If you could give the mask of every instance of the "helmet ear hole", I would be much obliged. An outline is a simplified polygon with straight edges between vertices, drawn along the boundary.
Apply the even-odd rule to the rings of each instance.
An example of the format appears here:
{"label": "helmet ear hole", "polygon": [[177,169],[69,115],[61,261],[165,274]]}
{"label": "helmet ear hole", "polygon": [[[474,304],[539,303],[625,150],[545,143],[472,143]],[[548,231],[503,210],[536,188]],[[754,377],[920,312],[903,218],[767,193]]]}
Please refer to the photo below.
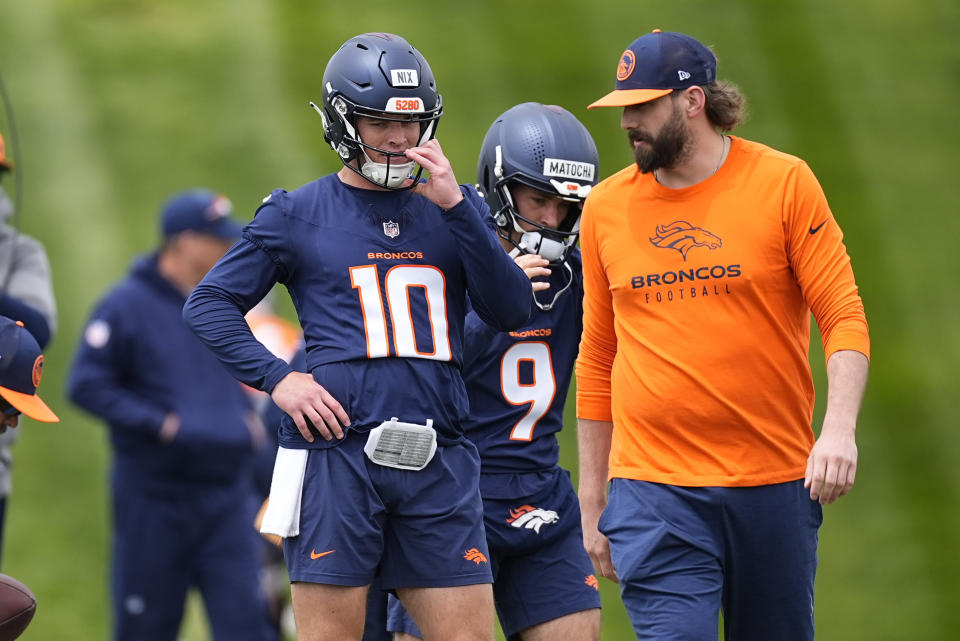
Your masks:
{"label": "helmet ear hole", "polygon": [[582,214],[582,209],[579,203],[567,203],[567,212],[561,221],[558,227],[558,231],[565,232],[571,232],[576,227],[580,217]]}
{"label": "helmet ear hole", "polygon": [[345,148],[347,144],[344,124],[338,114],[331,114],[325,110],[323,119],[324,127],[324,137],[327,142],[330,143],[334,150],[340,153],[340,149]]}

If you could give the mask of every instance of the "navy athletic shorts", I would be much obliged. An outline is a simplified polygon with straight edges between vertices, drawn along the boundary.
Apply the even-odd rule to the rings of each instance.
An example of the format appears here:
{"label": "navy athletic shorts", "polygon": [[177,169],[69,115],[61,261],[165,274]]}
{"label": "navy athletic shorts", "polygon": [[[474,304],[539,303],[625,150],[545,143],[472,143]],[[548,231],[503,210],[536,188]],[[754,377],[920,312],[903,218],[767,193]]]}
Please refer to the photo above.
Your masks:
{"label": "navy athletic shorts", "polygon": [[[527,628],[576,612],[601,607],[598,586],[591,562],[583,547],[579,503],[567,472],[558,467],[546,472],[519,474],[484,474],[481,478],[486,534],[493,567],[495,604],[504,634],[509,638]],[[405,632],[422,638],[421,633],[398,599],[391,595],[388,616],[388,630]]]}
{"label": "navy athletic shorts", "polygon": [[717,639],[719,612],[723,610],[726,641],[811,641],[814,636],[814,583],[817,561],[818,529],[822,521],[822,507],[810,498],[802,480],[758,487],[682,487],[616,478],[610,482],[608,504],[600,520],[600,531],[609,537],[613,563],[619,577],[622,597],[639,640]]}
{"label": "navy athletic shorts", "polygon": [[299,536],[284,539],[284,553],[291,581],[350,586],[368,585],[379,575],[384,591],[404,587],[442,587],[492,582],[482,520],[482,505],[478,488],[479,458],[475,446],[464,438],[452,445],[438,445],[435,456],[421,472],[384,467],[369,460],[363,450],[367,435],[350,432],[339,446],[309,451],[303,487]]}

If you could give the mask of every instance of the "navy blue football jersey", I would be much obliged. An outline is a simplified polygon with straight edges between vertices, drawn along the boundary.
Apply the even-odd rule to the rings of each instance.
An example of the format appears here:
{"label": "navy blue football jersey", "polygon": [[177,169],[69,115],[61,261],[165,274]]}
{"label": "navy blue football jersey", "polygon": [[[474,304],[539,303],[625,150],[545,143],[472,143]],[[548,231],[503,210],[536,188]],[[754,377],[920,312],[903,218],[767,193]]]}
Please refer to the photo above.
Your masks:
{"label": "navy blue football jersey", "polygon": [[[467,398],[461,375],[466,294],[485,321],[506,328],[519,326],[530,317],[530,281],[504,253],[491,226],[483,222],[490,218],[486,205],[471,187],[462,187],[465,201],[445,212],[418,193],[359,189],[345,185],[333,173],[289,193],[277,189],[265,200],[240,240],[212,270],[194,292],[183,313],[198,334],[242,381],[268,391],[290,371],[288,365],[263,352],[250,334],[235,324],[234,311],[244,312],[266,294],[275,281],[286,284],[303,328],[308,368],[318,382],[339,401],[351,419],[351,429],[365,430],[393,417],[418,424],[432,418],[441,437],[459,437],[461,420],[467,413]],[[337,444],[318,438],[308,445],[289,417],[284,417],[279,444],[285,447],[324,447]]]}
{"label": "navy blue football jersey", "polygon": [[[483,472],[522,472],[548,469],[558,463],[558,445],[556,434],[563,426],[564,407],[578,350],[582,326],[582,268],[579,250],[574,249],[567,262],[572,268],[572,282],[548,312],[535,307],[530,322],[515,331],[500,331],[487,324],[471,309],[466,320],[464,378],[468,392],[471,412],[464,425],[468,438],[476,444],[480,452]],[[537,294],[540,302],[548,302],[571,278],[566,269],[555,267],[549,279],[551,288]]]}

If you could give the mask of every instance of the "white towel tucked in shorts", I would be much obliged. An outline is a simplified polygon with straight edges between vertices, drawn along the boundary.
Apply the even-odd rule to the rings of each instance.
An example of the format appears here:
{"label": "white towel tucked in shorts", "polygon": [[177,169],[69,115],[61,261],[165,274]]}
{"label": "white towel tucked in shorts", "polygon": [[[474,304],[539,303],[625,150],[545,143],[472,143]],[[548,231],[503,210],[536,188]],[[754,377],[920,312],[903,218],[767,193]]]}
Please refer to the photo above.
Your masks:
{"label": "white towel tucked in shorts", "polygon": [[299,530],[302,492],[309,449],[289,449],[279,446],[273,473],[268,505],[259,530],[263,534],[274,534],[284,538],[299,536]]}

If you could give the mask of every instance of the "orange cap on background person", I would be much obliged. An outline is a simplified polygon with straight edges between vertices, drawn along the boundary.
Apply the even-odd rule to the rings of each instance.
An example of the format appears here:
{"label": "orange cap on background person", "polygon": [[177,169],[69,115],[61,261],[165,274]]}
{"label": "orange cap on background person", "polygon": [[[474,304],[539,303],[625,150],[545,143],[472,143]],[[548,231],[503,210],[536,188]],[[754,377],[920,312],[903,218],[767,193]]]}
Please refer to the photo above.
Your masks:
{"label": "orange cap on background person", "polygon": [[6,148],[5,141],[2,134],[0,134],[0,175],[5,171],[13,171],[13,164],[8,157],[6,153]]}
{"label": "orange cap on background person", "polygon": [[16,322],[5,317],[0,317],[0,395],[4,402],[0,402],[5,416],[15,416],[18,412],[41,422],[59,422],[59,419],[37,394],[37,388],[42,377],[43,357],[39,346],[31,334],[26,330],[21,322]]}

